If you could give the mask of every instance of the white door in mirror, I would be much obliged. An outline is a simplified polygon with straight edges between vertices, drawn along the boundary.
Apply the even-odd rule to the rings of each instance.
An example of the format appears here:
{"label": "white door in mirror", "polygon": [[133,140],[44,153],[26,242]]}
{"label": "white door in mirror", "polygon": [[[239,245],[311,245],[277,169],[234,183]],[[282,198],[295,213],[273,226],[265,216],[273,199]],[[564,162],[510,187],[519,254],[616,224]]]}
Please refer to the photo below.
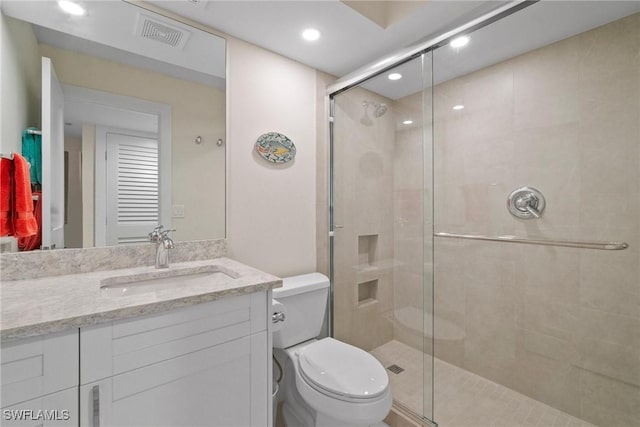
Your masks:
{"label": "white door in mirror", "polygon": [[65,220],[64,187],[64,96],[50,58],[42,57],[42,206],[42,249],[64,248],[64,224]]}
{"label": "white door in mirror", "polygon": [[136,132],[116,131],[109,131],[106,135],[107,157],[106,164],[107,202],[106,245],[115,245],[131,243],[139,243],[147,241],[148,230],[159,224],[159,191],[158,142],[157,138],[142,136]]}

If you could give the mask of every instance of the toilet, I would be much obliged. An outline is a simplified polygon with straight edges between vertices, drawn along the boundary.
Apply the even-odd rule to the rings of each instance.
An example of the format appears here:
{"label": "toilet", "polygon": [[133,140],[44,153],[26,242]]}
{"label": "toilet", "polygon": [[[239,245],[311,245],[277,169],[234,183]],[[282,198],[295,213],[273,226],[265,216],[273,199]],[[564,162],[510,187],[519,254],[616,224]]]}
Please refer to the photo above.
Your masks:
{"label": "toilet", "polygon": [[283,415],[287,427],[389,427],[383,421],[392,407],[392,396],[386,369],[372,356],[363,350],[332,338],[317,339],[323,324],[329,288],[329,278],[319,273],[312,273],[283,279],[283,288],[273,289],[273,299],[283,304],[286,317],[281,327],[273,332],[274,353],[284,367],[283,390],[284,394]]}

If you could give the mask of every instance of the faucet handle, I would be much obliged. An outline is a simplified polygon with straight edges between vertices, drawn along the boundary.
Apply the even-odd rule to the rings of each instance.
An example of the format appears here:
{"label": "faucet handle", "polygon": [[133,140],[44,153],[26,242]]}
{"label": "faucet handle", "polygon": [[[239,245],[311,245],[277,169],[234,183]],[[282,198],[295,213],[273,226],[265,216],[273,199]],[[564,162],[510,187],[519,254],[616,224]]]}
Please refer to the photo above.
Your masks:
{"label": "faucet handle", "polygon": [[153,231],[148,234],[149,241],[153,242],[157,242],[159,239],[162,233],[163,225],[157,225],[153,230]]}
{"label": "faucet handle", "polygon": [[169,232],[176,231],[175,229],[171,229],[169,230],[165,230],[161,232],[160,231],[160,236],[159,241],[161,242],[165,249],[173,249],[174,247],[174,243],[173,241],[168,235]]}
{"label": "faucet handle", "polygon": [[168,229],[166,230],[160,231],[159,234],[162,238],[169,238],[168,235],[168,233],[176,231],[176,229]]}

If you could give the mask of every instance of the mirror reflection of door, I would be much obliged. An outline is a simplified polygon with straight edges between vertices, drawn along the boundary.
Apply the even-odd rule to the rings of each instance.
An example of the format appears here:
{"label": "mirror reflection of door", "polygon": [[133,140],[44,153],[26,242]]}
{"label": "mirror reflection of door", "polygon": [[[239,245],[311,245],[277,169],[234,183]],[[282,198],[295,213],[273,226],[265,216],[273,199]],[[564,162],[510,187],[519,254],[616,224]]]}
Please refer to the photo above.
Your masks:
{"label": "mirror reflection of door", "polygon": [[140,132],[121,130],[116,131],[108,130],[106,134],[106,202],[107,209],[106,216],[106,245],[116,245],[148,241],[148,234],[159,222],[158,141],[156,135],[146,135]]}
{"label": "mirror reflection of door", "polygon": [[64,220],[65,216],[64,205],[64,95],[50,59],[43,56],[41,60],[42,72],[42,225],[42,249],[64,248]]}
{"label": "mirror reflection of door", "polygon": [[81,235],[82,246],[121,245],[146,242],[150,231],[159,224],[171,229],[170,207],[171,193],[171,107],[163,104],[84,88],[64,85],[63,89],[65,96],[65,136],[78,138],[82,147],[80,180],[82,188],[80,203],[75,203],[73,209],[82,209],[80,226],[74,224]]}

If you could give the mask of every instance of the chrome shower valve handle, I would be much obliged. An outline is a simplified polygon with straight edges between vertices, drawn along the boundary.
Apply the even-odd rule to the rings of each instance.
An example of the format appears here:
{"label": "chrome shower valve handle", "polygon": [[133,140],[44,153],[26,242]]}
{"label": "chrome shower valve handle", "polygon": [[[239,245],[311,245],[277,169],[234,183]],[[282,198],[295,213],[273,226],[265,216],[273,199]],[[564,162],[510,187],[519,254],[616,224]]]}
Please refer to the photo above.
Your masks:
{"label": "chrome shower valve handle", "polygon": [[509,196],[507,200],[507,206],[511,214],[518,218],[525,219],[540,218],[545,207],[545,199],[541,192],[534,188],[525,186],[514,190]]}

